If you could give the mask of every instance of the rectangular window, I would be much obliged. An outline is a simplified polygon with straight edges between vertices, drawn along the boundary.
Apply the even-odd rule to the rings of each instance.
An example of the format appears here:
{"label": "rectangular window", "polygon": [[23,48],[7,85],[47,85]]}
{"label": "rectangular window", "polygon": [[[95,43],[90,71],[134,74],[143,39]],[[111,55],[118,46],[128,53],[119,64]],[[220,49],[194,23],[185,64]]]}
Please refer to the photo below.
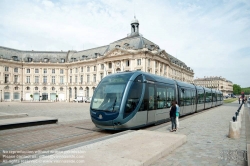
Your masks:
{"label": "rectangular window", "polygon": [[70,76],[70,83],[72,83],[72,76]]}
{"label": "rectangular window", "polygon": [[63,84],[64,82],[64,76],[60,76],[60,84]]}
{"label": "rectangular window", "polygon": [[100,80],[104,79],[103,78],[103,73],[100,73]]}
{"label": "rectangular window", "polygon": [[90,81],[90,75],[87,75],[87,83],[91,82]]}
{"label": "rectangular window", "polygon": [[109,65],[109,69],[113,68],[112,67],[112,63],[107,64]]}
{"label": "rectangular window", "polygon": [[14,68],[14,72],[18,72],[18,68]]}
{"label": "rectangular window", "polygon": [[35,73],[39,73],[39,69],[35,69]]}
{"label": "rectangular window", "polygon": [[101,68],[103,71],[104,67],[104,64],[101,64]]}
{"label": "rectangular window", "polygon": [[52,76],[52,84],[55,84],[55,76]]}
{"label": "rectangular window", "polygon": [[96,71],[96,66],[93,67],[94,71]]}
{"label": "rectangular window", "polygon": [[150,67],[150,59],[148,59],[148,67]]}
{"label": "rectangular window", "polygon": [[43,76],[43,83],[47,83],[47,76]]}
{"label": "rectangular window", "polygon": [[39,76],[35,76],[35,83],[39,83]]}
{"label": "rectangular window", "polygon": [[70,73],[72,74],[72,69],[70,69]]}
{"label": "rectangular window", "polygon": [[130,60],[126,60],[126,66],[129,67],[130,65]]}
{"label": "rectangular window", "polygon": [[83,76],[82,74],[80,79],[81,85],[83,82]]}
{"label": "rectangular window", "polygon": [[140,66],[141,64],[141,59],[137,59],[137,65]]}
{"label": "rectangular window", "polygon": [[90,67],[88,65],[87,70],[88,73],[90,71]]}
{"label": "rectangular window", "polygon": [[17,83],[18,81],[18,75],[14,75],[14,83]]}
{"label": "rectangular window", "polygon": [[93,77],[93,82],[96,82],[96,74],[94,74]]}
{"label": "rectangular window", "polygon": [[26,79],[26,83],[30,83],[30,76],[27,76]]}
{"label": "rectangular window", "polygon": [[48,73],[47,72],[47,69],[44,69],[44,74]]}
{"label": "rectangular window", "polygon": [[78,68],[75,68],[75,73],[78,73]]}
{"label": "rectangular window", "polygon": [[83,67],[81,67],[81,72],[83,72]]}
{"label": "rectangular window", "polygon": [[60,69],[60,74],[64,74],[64,70],[62,69]]}
{"label": "rectangular window", "polygon": [[9,71],[9,67],[5,67],[5,71]]}
{"label": "rectangular window", "polygon": [[30,73],[30,69],[27,69],[26,72],[29,73]]}
{"label": "rectangular window", "polygon": [[52,69],[52,74],[55,74],[55,69]]}

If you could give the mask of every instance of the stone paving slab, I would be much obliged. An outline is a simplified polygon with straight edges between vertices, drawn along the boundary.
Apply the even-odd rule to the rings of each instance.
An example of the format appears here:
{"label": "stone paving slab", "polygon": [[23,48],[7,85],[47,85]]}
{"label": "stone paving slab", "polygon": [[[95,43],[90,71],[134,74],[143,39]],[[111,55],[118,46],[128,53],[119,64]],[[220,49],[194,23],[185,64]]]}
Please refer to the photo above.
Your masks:
{"label": "stone paving slab", "polygon": [[[160,159],[150,166],[167,166],[176,165],[180,166],[195,165],[205,165],[209,166],[213,165],[222,165],[243,166],[247,164],[246,159],[246,147],[245,124],[245,118],[243,118],[240,138],[238,139],[234,139],[228,138],[229,128],[229,123],[232,119],[240,105],[236,102],[225,104],[221,106],[213,108],[197,115],[189,117],[184,120],[180,119],[180,126],[178,130],[175,134],[183,134],[187,136],[187,143],[182,146],[174,151],[169,155]],[[169,133],[171,125],[166,125],[168,126],[158,129],[157,131],[165,133]],[[248,109],[246,105],[244,109]]]}
{"label": "stone paving slab", "polygon": [[[171,133],[165,133],[153,131],[139,130],[118,136],[108,139],[91,144],[69,150],[63,153],[64,157],[62,157],[62,153],[58,153],[40,158],[36,160],[31,161],[31,163],[23,163],[18,165],[32,165],[36,164],[49,166],[56,165],[78,165],[97,166],[110,165],[108,166],[127,165],[141,165],[145,166],[150,164],[162,157],[165,156],[186,142],[186,136],[180,134],[176,135]],[[45,163],[50,162],[52,163]]]}
{"label": "stone paving slab", "polygon": [[27,126],[37,124],[42,124],[55,123],[59,120],[58,119],[50,117],[46,117],[40,116],[38,117],[26,117],[18,118],[8,119],[0,120],[0,130],[6,129],[9,128],[13,128],[20,127],[24,125]]}
{"label": "stone paving slab", "polygon": [[0,112],[0,120],[3,119],[15,118],[22,117],[26,117],[29,115],[27,113],[23,113],[9,114]]}

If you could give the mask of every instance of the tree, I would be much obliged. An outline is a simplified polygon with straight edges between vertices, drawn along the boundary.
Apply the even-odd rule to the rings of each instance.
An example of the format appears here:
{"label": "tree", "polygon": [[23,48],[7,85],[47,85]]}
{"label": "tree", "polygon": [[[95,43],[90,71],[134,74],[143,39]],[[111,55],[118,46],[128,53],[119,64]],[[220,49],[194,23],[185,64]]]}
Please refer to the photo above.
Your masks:
{"label": "tree", "polygon": [[33,97],[33,95],[31,93],[30,96],[31,100]]}
{"label": "tree", "polygon": [[234,84],[233,87],[233,93],[237,95],[240,95],[241,93],[241,89],[240,85]]}
{"label": "tree", "polygon": [[245,95],[249,95],[250,93],[250,87],[246,87],[248,88],[244,88],[240,89],[244,92]]}

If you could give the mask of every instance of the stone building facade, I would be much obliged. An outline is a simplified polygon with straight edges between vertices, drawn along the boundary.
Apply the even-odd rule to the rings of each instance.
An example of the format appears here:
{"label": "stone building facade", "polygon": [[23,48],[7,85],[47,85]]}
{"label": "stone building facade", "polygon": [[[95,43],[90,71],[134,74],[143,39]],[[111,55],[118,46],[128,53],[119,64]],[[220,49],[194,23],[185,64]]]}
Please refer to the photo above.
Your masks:
{"label": "stone building facade", "polygon": [[205,87],[215,89],[222,91],[224,96],[229,95],[227,94],[232,94],[233,92],[233,83],[230,81],[226,79],[221,77],[217,77],[213,76],[214,77],[207,77],[194,79],[194,83],[195,85],[199,85]]}
{"label": "stone building facade", "polygon": [[85,96],[89,97],[93,95],[94,90],[104,76],[117,72],[130,70],[139,70],[190,83],[193,81],[194,71],[183,62],[167,53],[166,51],[161,49],[158,45],[143,37],[139,32],[139,21],[135,18],[131,23],[131,33],[124,38],[116,41],[107,45],[95,48],[79,51],[70,50],[66,52],[61,51],[57,52],[39,51],[24,51],[0,46],[0,83],[1,101],[25,101],[29,100],[38,101],[44,100],[49,101],[71,101],[78,96]]}

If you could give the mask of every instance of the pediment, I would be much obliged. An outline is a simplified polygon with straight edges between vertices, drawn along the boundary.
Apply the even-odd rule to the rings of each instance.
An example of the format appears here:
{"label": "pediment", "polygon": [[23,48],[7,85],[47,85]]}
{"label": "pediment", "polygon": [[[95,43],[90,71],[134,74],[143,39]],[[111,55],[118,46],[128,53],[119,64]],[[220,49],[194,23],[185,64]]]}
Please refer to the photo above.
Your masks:
{"label": "pediment", "polygon": [[106,54],[107,57],[116,56],[125,54],[129,52],[130,51],[119,49],[120,48],[115,48],[113,49]]}

